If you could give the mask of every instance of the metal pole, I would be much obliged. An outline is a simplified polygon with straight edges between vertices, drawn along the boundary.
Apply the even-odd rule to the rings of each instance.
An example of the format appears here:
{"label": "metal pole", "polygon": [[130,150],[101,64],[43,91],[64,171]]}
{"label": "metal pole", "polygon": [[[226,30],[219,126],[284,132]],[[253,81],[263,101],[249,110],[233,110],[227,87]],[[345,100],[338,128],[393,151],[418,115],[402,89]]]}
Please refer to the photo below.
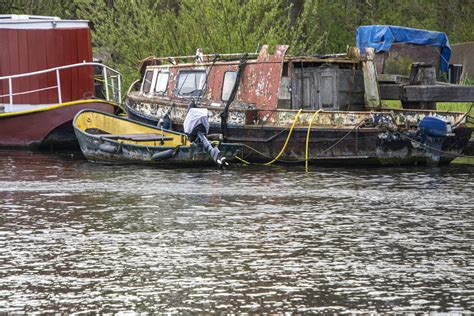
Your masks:
{"label": "metal pole", "polygon": [[118,103],[122,102],[121,101],[121,76],[119,73],[117,77],[118,79]]}
{"label": "metal pole", "polygon": [[[231,57],[240,57],[246,54],[249,56],[257,56],[260,54],[256,53],[231,53],[229,54],[205,54],[201,56],[204,57]],[[185,56],[178,56],[158,57],[153,57],[149,59],[158,60],[167,60],[171,58],[179,60],[180,59],[191,59],[196,58],[196,55],[189,55]]]}
{"label": "metal pole", "polygon": [[56,69],[56,75],[57,85],[58,101],[60,103],[62,103],[61,86],[60,79],[59,69]]}
{"label": "metal pole", "polygon": [[107,78],[107,71],[106,67],[103,67],[103,74],[105,86],[106,94],[106,99],[108,102],[109,98],[108,81]]}
{"label": "metal pole", "polygon": [[111,78],[111,83],[112,97],[113,99],[116,95],[115,90],[114,80],[114,78],[112,75]]}
{"label": "metal pole", "polygon": [[13,104],[13,100],[12,85],[12,78],[10,78],[8,79],[9,87],[9,102],[11,106]]}

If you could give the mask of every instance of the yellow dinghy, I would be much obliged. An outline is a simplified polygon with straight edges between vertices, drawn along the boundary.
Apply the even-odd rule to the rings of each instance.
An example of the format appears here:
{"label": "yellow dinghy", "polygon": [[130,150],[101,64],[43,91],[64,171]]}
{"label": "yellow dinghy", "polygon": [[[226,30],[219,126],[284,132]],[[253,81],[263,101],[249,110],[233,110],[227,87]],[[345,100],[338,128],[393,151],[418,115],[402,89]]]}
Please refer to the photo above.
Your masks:
{"label": "yellow dinghy", "polygon": [[125,164],[129,163],[184,166],[185,165],[208,165],[217,164],[222,167],[227,161],[235,161],[235,156],[242,155],[242,146],[238,144],[221,143],[213,144],[201,142],[199,138],[192,143],[186,134],[163,129],[106,113],[92,110],[85,110],[78,113],[75,117],[73,123],[74,130],[84,156],[90,161],[95,162]]}

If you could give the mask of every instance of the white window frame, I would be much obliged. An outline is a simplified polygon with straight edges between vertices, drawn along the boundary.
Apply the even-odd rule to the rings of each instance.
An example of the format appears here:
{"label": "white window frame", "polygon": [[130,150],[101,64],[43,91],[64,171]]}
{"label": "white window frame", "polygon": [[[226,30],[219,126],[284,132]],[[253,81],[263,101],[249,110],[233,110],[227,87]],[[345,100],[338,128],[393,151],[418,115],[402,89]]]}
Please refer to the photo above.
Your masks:
{"label": "white window frame", "polygon": [[[232,92],[232,90],[235,85],[237,78],[237,71],[235,70],[229,70],[224,72],[222,84],[221,91],[221,95],[220,100],[223,102],[227,102],[229,99]],[[223,99],[224,88],[226,75],[228,73],[235,73],[235,78],[234,85],[233,85],[229,95],[229,98],[226,100]]]}
{"label": "white window frame", "polygon": [[[165,95],[168,89],[170,74],[169,69],[158,69],[157,72],[155,80],[155,86],[154,84],[153,94],[158,95]],[[162,73],[164,73],[168,75],[168,77],[166,83],[165,90],[163,91],[156,91],[159,75]]]}
{"label": "white window frame", "polygon": [[[151,69],[147,69],[143,77],[142,84],[140,90],[141,95],[148,96],[149,96],[153,95],[156,83],[157,75],[157,70]],[[153,72],[150,88],[150,91],[147,93],[146,94],[143,90],[144,86],[146,80],[145,80],[147,72]]]}
{"label": "white window frame", "polygon": [[179,83],[179,79],[182,74],[185,75],[185,73],[201,73],[205,76],[204,80],[206,80],[205,78],[209,75],[207,70],[205,69],[189,69],[184,70],[180,70],[177,75],[176,78],[175,96],[181,98],[196,98],[203,97],[204,95],[204,89],[206,85],[206,82],[204,81],[202,89],[201,89],[203,94],[199,95],[200,96],[183,95],[179,94],[180,90]]}

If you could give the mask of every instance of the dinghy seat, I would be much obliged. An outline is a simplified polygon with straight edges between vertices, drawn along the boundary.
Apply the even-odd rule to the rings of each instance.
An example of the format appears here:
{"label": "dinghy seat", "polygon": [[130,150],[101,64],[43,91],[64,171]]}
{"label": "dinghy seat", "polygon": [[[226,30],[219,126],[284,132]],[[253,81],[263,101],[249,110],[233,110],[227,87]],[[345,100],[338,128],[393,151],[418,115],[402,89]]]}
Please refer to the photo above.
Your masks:
{"label": "dinghy seat", "polygon": [[162,134],[150,133],[145,133],[141,134],[101,134],[95,135],[104,138],[115,140],[126,140],[138,142],[157,141],[164,141],[173,140],[173,137],[166,136]]}

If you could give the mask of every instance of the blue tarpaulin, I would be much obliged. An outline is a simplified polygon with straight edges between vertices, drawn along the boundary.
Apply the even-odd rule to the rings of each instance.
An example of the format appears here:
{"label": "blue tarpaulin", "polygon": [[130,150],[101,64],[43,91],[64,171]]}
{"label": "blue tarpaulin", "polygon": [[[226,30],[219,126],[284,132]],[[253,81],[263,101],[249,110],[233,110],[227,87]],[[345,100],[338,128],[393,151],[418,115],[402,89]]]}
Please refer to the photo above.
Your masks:
{"label": "blue tarpaulin", "polygon": [[445,33],[396,26],[375,25],[358,27],[356,34],[356,38],[357,46],[361,52],[364,52],[367,47],[375,48],[376,53],[383,51],[389,52],[392,43],[399,42],[415,44],[427,46],[434,46],[439,47],[441,51],[440,62],[440,67],[441,71],[446,72],[448,69],[451,52],[448,39]]}

